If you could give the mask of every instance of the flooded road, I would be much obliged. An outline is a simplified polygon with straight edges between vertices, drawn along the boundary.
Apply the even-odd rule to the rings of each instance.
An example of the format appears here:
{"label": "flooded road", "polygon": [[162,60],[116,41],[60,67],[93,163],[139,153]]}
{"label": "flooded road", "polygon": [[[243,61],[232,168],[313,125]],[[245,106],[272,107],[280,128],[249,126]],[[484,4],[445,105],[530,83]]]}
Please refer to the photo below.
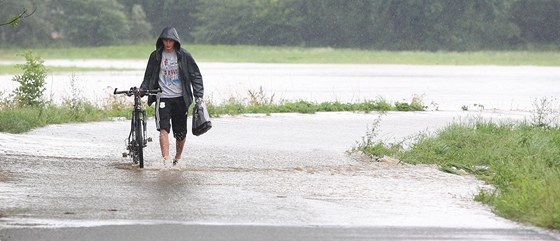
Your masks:
{"label": "flooded road", "polygon": [[[150,143],[146,151],[147,159],[146,170],[140,170],[130,165],[130,160],[120,158],[129,123],[125,121],[111,121],[85,124],[53,125],[20,135],[0,134],[2,171],[9,179],[0,183],[0,213],[5,216],[0,222],[9,231],[26,229],[9,229],[15,227],[74,227],[90,229],[94,227],[111,226],[178,224],[182,227],[223,225],[294,226],[399,228],[438,229],[454,233],[460,230],[482,230],[484,235],[498,235],[496,241],[518,231],[521,237],[537,237],[543,240],[554,240],[550,234],[497,217],[485,206],[472,200],[473,195],[486,186],[472,177],[455,175],[439,172],[436,167],[373,162],[349,156],[344,152],[362,137],[378,114],[319,113],[314,115],[290,114],[257,115],[214,119],[214,128],[201,137],[189,136],[185,155],[179,168],[169,169],[161,166],[157,142]],[[419,131],[435,130],[453,119],[486,118],[505,121],[525,118],[523,113],[489,113],[470,115],[463,112],[435,112],[431,113],[390,113],[382,117],[380,138],[399,139],[412,136]],[[157,137],[152,127],[149,136]]]}
{"label": "flooded road", "polygon": [[[318,113],[314,114],[294,114],[248,115],[213,119],[214,128],[199,138],[189,134],[183,160],[178,168],[164,168],[159,157],[158,141],[149,143],[145,153],[147,162],[144,171],[131,166],[130,160],[121,157],[130,123],[124,120],[78,124],[53,125],[20,135],[0,133],[0,240],[33,240],[42,235],[47,240],[61,239],[56,233],[66,229],[64,241],[80,236],[83,240],[92,240],[105,231],[115,233],[122,231],[131,235],[127,240],[132,240],[135,234],[161,233],[170,240],[177,234],[165,233],[161,227],[177,227],[179,233],[192,229],[223,236],[205,236],[196,240],[225,240],[229,237],[251,240],[261,240],[271,233],[283,233],[269,240],[280,240],[284,237],[313,240],[356,239],[373,238],[395,240],[425,239],[488,240],[557,240],[559,235],[503,219],[493,214],[488,207],[474,201],[473,196],[479,189],[489,187],[472,177],[443,173],[433,166],[373,162],[344,153],[362,138],[378,117],[379,113]],[[476,118],[498,121],[517,121],[529,118],[529,112],[506,110],[489,111],[432,111],[413,113],[391,112],[381,116],[378,138],[388,141],[408,140],[420,132],[433,132],[453,121],[466,121]],[[150,119],[148,136],[157,139],[154,122]],[[46,228],[42,234],[28,227]],[[254,238],[240,237],[238,232],[244,232]],[[145,226],[142,231],[134,229],[135,225]]]}

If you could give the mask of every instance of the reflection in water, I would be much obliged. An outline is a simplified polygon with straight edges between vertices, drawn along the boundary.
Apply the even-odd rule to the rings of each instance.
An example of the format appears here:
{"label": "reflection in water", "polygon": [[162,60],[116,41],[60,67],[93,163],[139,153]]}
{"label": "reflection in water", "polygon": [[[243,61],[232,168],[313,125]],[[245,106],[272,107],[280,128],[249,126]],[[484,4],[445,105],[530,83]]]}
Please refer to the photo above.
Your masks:
{"label": "reflection in water", "polygon": [[156,173],[156,177],[157,176],[153,191],[153,194],[158,197],[153,200],[158,200],[165,203],[174,202],[180,202],[184,200],[185,196],[189,196],[189,185],[187,185],[187,179],[183,177],[183,172],[163,170]]}
{"label": "reflection in water", "polygon": [[190,171],[189,168],[181,167],[168,168],[156,165],[148,166],[142,169],[135,165],[127,163],[119,163],[112,166],[125,171],[122,178],[129,181],[137,192],[136,196],[140,198],[140,202],[149,200],[150,204],[143,204],[147,207],[152,207],[144,211],[149,212],[158,213],[158,210],[161,211],[161,206],[167,209],[186,202],[192,194],[191,190],[201,183],[199,175]]}

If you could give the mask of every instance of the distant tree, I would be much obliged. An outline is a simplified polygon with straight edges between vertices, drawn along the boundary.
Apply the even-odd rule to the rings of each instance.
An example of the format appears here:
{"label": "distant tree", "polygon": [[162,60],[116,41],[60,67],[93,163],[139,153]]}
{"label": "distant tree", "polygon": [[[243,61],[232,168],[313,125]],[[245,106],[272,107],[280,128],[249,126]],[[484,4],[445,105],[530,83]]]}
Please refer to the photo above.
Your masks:
{"label": "distant tree", "polygon": [[275,0],[254,1],[251,7],[253,19],[247,27],[252,38],[248,39],[251,44],[276,45],[289,45],[300,44],[302,41],[302,26],[304,26],[304,19],[299,9],[298,8],[297,1],[291,0],[283,0],[281,1]]}
{"label": "distant tree", "polygon": [[286,0],[282,1],[272,0],[254,1],[256,0],[205,0],[199,7],[200,11],[195,15],[200,23],[204,23],[196,28],[193,34],[196,39],[200,42],[232,44],[292,45],[301,43],[301,27],[305,24],[297,6],[297,0]]}
{"label": "distant tree", "polygon": [[152,26],[148,21],[147,23],[146,14],[141,5],[137,4],[133,4],[131,8],[130,15],[130,36],[136,39],[141,40],[145,40],[151,37]]}
{"label": "distant tree", "polygon": [[130,28],[126,12],[123,5],[114,0],[54,0],[58,9],[56,12],[59,20],[57,26],[62,29],[60,31],[65,39],[79,46],[84,46],[117,45],[128,41],[129,37]]}
{"label": "distant tree", "polygon": [[[337,0],[139,0],[0,0],[0,15],[6,18],[0,20],[0,26],[17,26],[0,28],[0,46],[31,46],[71,44],[81,46],[109,45],[134,42],[156,37],[165,26],[176,27],[183,42],[236,44],[318,46],[359,48],[370,48],[392,50],[445,50],[462,51],[488,49],[502,49],[530,45],[551,45],[560,46],[560,0],[371,0],[341,1]],[[38,9],[29,17],[30,9]]]}
{"label": "distant tree", "polygon": [[560,0],[518,0],[513,3],[511,11],[511,21],[519,27],[521,32],[520,37],[524,43],[549,44],[560,44]]}
{"label": "distant tree", "polygon": [[118,1],[130,9],[133,5],[141,5],[146,15],[146,19],[152,26],[151,34],[153,37],[158,36],[163,28],[167,26],[172,26],[176,28],[181,38],[181,42],[193,42],[194,40],[191,34],[197,25],[197,19],[193,16],[199,7],[200,3],[205,1],[197,0],[161,0],[157,1],[149,0],[120,0]]}
{"label": "distant tree", "polygon": [[461,41],[448,43],[451,50],[472,50],[495,49],[507,49],[512,48],[514,42],[518,37],[520,33],[519,28],[509,20],[509,15],[512,1],[506,0],[499,1],[493,0],[478,0],[474,1],[463,1],[468,4],[465,7],[465,12],[460,17],[455,25],[454,30],[451,32],[455,38]]}
{"label": "distant tree", "polygon": [[378,11],[384,22],[385,29],[378,33],[385,36],[381,44],[380,48],[398,49],[443,50],[468,50],[500,47],[509,45],[509,41],[514,38],[518,32],[516,27],[508,21],[509,6],[506,1],[484,0],[461,1],[445,0],[415,1],[401,0],[383,0]]}
{"label": "distant tree", "polygon": [[252,38],[249,34],[246,26],[252,23],[250,11],[252,7],[248,0],[235,0],[231,1],[219,0],[207,0],[201,3],[200,11],[196,16],[199,22],[204,24],[198,26],[194,33],[195,38],[200,42],[228,44],[238,44],[247,43],[247,38]]}
{"label": "distant tree", "polygon": [[298,1],[300,14],[303,18],[301,29],[305,44],[309,46],[355,47],[371,47],[373,42],[377,41],[379,37],[377,33],[381,24],[376,17],[379,1],[361,0],[346,1],[328,0],[313,0],[303,1]]}
{"label": "distant tree", "polygon": [[201,11],[195,15],[199,24],[193,35],[201,42],[232,44],[291,45],[372,48],[399,50],[468,50],[482,48],[500,48],[510,45],[510,41],[518,34],[517,28],[508,21],[509,1],[483,0],[462,1],[446,0],[425,0],[421,1],[401,0],[355,0],[351,1],[325,0],[205,0],[200,7]]}
{"label": "distant tree", "polygon": [[302,35],[305,45],[310,46],[339,46],[339,38],[343,38],[341,32],[343,26],[337,21],[343,14],[342,12],[338,12],[339,6],[347,4],[348,1],[324,0],[326,1],[318,0],[310,0],[308,1],[299,1],[298,8],[302,17],[304,18],[302,27]]}

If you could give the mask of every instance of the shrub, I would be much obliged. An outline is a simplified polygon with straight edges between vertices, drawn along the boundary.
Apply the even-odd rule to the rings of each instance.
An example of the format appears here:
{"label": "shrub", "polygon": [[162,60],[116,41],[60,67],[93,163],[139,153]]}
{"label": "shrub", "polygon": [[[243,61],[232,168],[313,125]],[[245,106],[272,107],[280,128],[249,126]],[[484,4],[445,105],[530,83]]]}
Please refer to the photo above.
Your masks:
{"label": "shrub", "polygon": [[17,75],[11,80],[18,82],[21,86],[14,90],[15,98],[19,106],[40,106],[44,105],[43,94],[45,90],[45,81],[47,70],[43,63],[44,61],[39,57],[33,56],[32,51],[29,50],[20,55],[26,58],[26,63],[22,65],[18,65],[19,68],[23,69],[24,73],[21,75]]}

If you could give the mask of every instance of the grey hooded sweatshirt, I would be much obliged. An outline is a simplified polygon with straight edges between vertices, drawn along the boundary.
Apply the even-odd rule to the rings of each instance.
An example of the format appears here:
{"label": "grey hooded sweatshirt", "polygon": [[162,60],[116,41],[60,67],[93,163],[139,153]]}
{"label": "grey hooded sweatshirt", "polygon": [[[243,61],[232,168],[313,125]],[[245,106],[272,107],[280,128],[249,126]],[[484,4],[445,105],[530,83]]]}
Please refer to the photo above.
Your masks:
{"label": "grey hooded sweatshirt", "polygon": [[[181,81],[183,88],[183,98],[187,107],[187,110],[193,101],[193,97],[202,98],[204,93],[203,82],[200,71],[196,63],[191,54],[181,47],[180,39],[175,28],[171,27],[164,28],[156,42],[156,49],[150,55],[146,69],[143,81],[140,88],[146,90],[151,90],[158,89],[159,85],[158,81],[163,49],[163,39],[171,39],[175,41],[175,50],[177,54],[177,60],[179,68],[179,78]],[[148,98],[148,105],[150,105],[156,101],[156,97],[151,95]]]}

